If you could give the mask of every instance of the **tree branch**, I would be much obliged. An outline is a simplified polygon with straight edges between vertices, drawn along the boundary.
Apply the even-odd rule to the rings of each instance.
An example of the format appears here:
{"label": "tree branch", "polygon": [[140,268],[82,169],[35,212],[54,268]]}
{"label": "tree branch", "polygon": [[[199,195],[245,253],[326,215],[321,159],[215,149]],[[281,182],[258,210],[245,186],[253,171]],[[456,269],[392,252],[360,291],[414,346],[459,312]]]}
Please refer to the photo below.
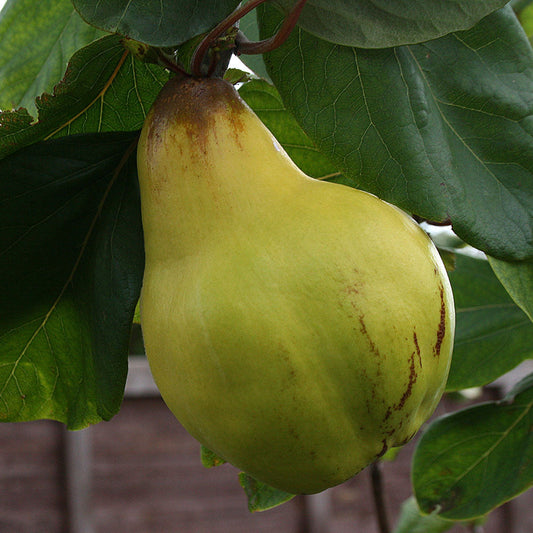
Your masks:
{"label": "tree branch", "polygon": [[376,460],[370,467],[370,473],[372,485],[372,490],[376,515],[380,533],[390,533],[390,529],[388,519],[385,503],[383,482],[381,468],[381,462]]}

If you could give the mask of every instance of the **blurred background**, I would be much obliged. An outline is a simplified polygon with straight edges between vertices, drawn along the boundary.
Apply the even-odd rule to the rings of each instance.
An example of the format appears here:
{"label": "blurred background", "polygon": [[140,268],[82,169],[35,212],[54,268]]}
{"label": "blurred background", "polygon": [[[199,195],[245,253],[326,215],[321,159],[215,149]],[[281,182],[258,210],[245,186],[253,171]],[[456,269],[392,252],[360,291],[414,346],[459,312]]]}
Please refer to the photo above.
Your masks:
{"label": "blurred background", "polygon": [[[368,469],[346,483],[318,495],[295,498],[282,506],[260,513],[250,513],[247,508],[247,499],[238,482],[238,471],[228,464],[209,469],[201,465],[199,444],[187,434],[162,401],[152,379],[145,356],[132,354],[142,353],[142,342],[138,331],[132,342],[129,373],[122,410],[113,419],[80,431],[67,432],[61,424],[51,421],[0,424],[0,533],[198,533],[378,533]],[[533,529],[533,490],[493,512],[485,524],[475,527],[455,526],[451,532],[502,533],[531,533]],[[391,526],[396,522],[403,501],[411,495],[409,472],[415,439],[399,451],[395,460],[383,463],[385,494]],[[483,390],[467,391],[475,400],[500,398],[521,373],[527,370],[523,366]],[[445,397],[435,416],[464,407],[471,401],[468,395]],[[530,360],[527,364],[530,372],[533,364]]]}

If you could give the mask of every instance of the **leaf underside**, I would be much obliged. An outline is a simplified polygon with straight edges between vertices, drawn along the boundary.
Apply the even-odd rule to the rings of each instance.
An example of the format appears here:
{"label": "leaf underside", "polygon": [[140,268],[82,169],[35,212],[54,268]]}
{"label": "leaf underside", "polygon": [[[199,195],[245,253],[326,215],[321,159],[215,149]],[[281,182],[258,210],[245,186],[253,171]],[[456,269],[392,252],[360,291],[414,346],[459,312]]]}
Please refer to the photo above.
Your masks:
{"label": "leaf underside", "polygon": [[[308,0],[298,22],[300,27],[322,39],[339,44],[364,48],[384,48],[416,43],[434,39],[455,31],[468,29],[490,13],[506,4],[507,0],[448,0],[444,3],[440,0],[399,0],[384,2],[380,0]],[[294,4],[294,0],[275,0],[276,4],[287,10]]]}
{"label": "leaf underside", "polygon": [[177,45],[201,33],[208,31],[236,8],[239,0],[200,1],[196,0],[145,0],[141,1],[123,0],[107,0],[103,3],[99,0],[71,0],[75,7],[82,17],[90,24],[110,32],[115,32],[145,43],[161,47]]}

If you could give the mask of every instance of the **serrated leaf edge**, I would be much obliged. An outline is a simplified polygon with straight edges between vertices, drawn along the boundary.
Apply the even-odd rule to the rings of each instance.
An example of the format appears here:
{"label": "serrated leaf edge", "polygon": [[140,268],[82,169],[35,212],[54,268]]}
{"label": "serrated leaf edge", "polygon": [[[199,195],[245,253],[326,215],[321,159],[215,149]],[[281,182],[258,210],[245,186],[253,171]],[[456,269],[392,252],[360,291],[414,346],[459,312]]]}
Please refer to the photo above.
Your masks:
{"label": "serrated leaf edge", "polygon": [[116,67],[104,86],[93,100],[80,111],[72,117],[65,123],[51,133],[44,137],[44,140],[48,140],[54,136],[59,132],[70,125],[73,122],[82,115],[95,104],[98,100],[103,98],[107,91],[118,74],[130,53],[129,51],[125,50]]}

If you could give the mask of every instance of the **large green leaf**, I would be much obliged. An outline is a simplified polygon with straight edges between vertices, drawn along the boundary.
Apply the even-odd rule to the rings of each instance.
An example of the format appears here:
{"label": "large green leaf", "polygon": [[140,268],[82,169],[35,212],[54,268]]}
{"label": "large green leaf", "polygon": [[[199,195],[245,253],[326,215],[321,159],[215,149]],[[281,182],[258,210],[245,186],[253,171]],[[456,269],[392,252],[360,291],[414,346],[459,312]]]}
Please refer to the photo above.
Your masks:
{"label": "large green leaf", "polygon": [[[340,44],[365,48],[384,48],[421,42],[440,37],[454,31],[468,29],[488,14],[505,5],[508,0],[415,0],[308,0],[298,22],[303,29],[323,39]],[[274,0],[286,9],[294,5],[295,0]]]}
{"label": "large green leaf", "polygon": [[457,254],[455,270],[449,273],[454,293],[457,319],[455,341],[452,363],[447,386],[447,390],[457,390],[487,384],[512,369],[524,360],[533,357],[533,324],[521,309],[517,306],[494,274],[487,261]]}
{"label": "large green leaf", "polygon": [[71,137],[34,144],[0,161],[0,275],[2,282],[0,303],[0,421],[19,421],[44,418],[60,420],[74,429],[109,418],[120,408],[127,369],[127,355],[130,327],[141,284],[144,258],[135,159],[136,133],[114,133]]}
{"label": "large green leaf", "polygon": [[412,475],[415,495],[422,511],[426,513],[437,512],[440,517],[456,520],[464,520],[483,516],[497,506],[513,498],[533,485],[533,436],[531,429],[533,422],[533,374],[526,378],[501,402],[490,402],[472,407],[441,418],[431,423],[419,442],[413,458]]}
{"label": "large green leaf", "polygon": [[[330,44],[299,29],[293,32],[287,43],[265,57],[269,72],[286,105],[309,136],[352,181],[352,185],[368,190],[408,211],[433,221],[452,221],[455,232],[466,242],[501,259],[533,258],[533,121],[533,52],[510,6],[491,15],[471,29],[422,44],[379,50],[365,50]],[[271,35],[281,20],[275,8],[265,7],[260,18],[262,35]]]}
{"label": "large green leaf", "polygon": [[99,36],[101,32],[86,24],[75,11],[70,0],[9,0],[0,13],[0,109],[10,109],[20,107],[27,108],[31,115],[35,113],[34,98],[42,93],[51,91],[54,85],[63,76],[68,60],[72,54]]}
{"label": "large green leaf", "polygon": [[108,31],[118,33],[155,46],[170,46],[182,43],[197,35],[209,30],[234,10],[238,4],[238,0],[107,0],[103,2],[99,0],[72,0],[75,7],[83,18],[90,24]]}
{"label": "large green leaf", "polygon": [[55,87],[53,94],[46,93],[37,98],[38,122],[24,109],[4,112],[0,114],[0,158],[20,148],[41,140],[70,134],[111,131],[133,131],[141,128],[145,116],[163,84],[168,78],[168,74],[163,68],[138,61],[122,45],[120,36],[107,36],[92,43],[79,51],[71,58],[65,77]]}

